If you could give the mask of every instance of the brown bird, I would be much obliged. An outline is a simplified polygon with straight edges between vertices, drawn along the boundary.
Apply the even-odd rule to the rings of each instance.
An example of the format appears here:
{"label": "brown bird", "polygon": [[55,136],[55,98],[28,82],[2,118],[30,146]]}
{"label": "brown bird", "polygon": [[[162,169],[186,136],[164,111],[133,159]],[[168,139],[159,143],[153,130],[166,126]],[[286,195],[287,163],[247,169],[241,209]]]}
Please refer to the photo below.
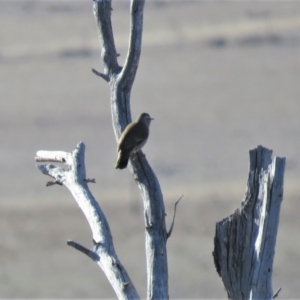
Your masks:
{"label": "brown bird", "polygon": [[137,120],[127,125],[121,136],[119,140],[117,149],[118,155],[116,164],[115,169],[122,169],[126,168],[130,157],[131,153],[139,151],[145,144],[148,138],[149,134],[149,129],[151,121],[154,120],[148,113],[142,113],[137,119]]}

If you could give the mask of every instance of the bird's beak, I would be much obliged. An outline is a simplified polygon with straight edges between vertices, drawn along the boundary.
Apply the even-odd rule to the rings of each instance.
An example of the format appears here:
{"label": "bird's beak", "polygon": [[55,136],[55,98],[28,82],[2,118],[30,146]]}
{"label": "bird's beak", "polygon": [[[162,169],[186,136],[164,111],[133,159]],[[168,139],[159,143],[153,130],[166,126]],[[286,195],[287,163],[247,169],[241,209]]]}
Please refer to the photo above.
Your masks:
{"label": "bird's beak", "polygon": [[154,120],[154,118],[149,118],[152,120]]}

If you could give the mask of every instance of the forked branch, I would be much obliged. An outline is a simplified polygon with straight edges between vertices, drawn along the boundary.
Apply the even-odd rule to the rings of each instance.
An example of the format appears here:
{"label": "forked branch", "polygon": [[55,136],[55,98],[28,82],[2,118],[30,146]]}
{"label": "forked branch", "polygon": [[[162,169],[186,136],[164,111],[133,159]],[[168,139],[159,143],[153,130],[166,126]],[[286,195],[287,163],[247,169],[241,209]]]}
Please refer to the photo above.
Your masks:
{"label": "forked branch", "polygon": [[65,161],[66,169],[54,165],[46,164],[37,166],[42,173],[51,177],[55,180],[67,187],[72,194],[85,216],[91,228],[94,240],[96,244],[94,251],[89,250],[83,246],[73,241],[68,242],[68,244],[93,259],[103,270],[119,299],[140,299],[126,271],[116,255],[109,226],[107,221],[98,203],[93,196],[88,188],[86,176],[84,156],[85,152],[85,144],[79,143],[74,151],[70,153],[59,151],[38,151],[35,160],[38,162],[60,162]]}
{"label": "forked branch", "polygon": [[[116,59],[117,54],[114,43],[110,18],[111,14],[110,0],[94,1],[94,13],[98,27],[98,31],[100,36],[102,58],[104,66],[104,74],[109,75],[109,83],[111,91],[111,108],[113,124],[116,140],[118,140],[122,132],[126,126],[131,121],[130,98],[132,86],[135,78],[140,58],[143,27],[143,16],[144,0],[131,0],[131,14],[130,39],[124,67],[118,69]],[[167,234],[165,220],[165,209],[161,189],[157,178],[144,155],[140,152],[136,160],[131,159],[128,167],[132,174],[141,192],[144,205],[144,219],[145,223],[147,271],[147,299],[168,299],[168,274],[166,242],[167,238]],[[107,53],[111,50],[111,54]]]}

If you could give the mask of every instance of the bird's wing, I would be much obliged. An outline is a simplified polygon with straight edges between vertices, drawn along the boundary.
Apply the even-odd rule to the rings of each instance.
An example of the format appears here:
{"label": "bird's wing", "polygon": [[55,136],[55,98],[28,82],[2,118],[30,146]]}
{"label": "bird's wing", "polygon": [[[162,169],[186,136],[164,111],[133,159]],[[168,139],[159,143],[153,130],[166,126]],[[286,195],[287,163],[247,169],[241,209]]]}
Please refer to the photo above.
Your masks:
{"label": "bird's wing", "polygon": [[137,146],[145,141],[148,137],[149,132],[148,127],[143,124],[139,123],[133,122],[126,127],[120,138],[118,146],[118,152],[119,150],[126,151],[131,151]]}

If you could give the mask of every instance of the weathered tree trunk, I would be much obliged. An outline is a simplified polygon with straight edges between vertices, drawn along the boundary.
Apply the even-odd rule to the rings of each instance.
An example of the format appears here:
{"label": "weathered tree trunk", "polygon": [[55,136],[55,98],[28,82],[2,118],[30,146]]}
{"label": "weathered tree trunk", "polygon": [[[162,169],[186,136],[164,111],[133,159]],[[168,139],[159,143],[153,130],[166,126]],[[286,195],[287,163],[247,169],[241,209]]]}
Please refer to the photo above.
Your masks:
{"label": "weathered tree trunk", "polygon": [[250,151],[250,168],[247,191],[243,200],[241,210],[237,209],[232,215],[217,223],[214,241],[214,249],[213,254],[216,270],[222,279],[229,299],[273,299],[272,278],[273,264],[281,203],[283,198],[283,184],[284,178],[285,158],[274,157],[272,161],[272,151],[259,146],[255,149]]}

